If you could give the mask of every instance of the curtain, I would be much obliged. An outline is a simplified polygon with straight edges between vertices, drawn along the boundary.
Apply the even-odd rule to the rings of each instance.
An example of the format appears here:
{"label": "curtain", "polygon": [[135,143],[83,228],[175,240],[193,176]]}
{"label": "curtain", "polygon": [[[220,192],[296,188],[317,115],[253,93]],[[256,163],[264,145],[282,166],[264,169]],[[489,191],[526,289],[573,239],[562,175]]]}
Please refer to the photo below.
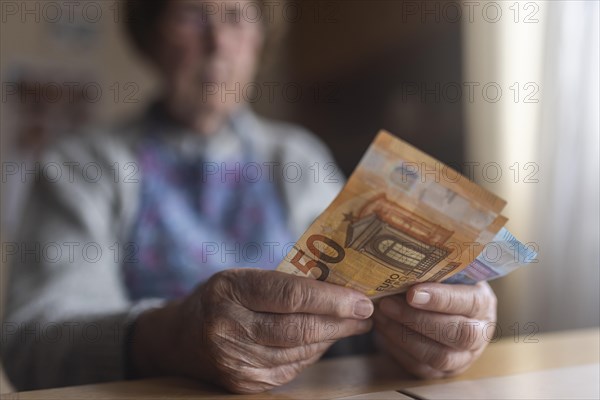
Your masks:
{"label": "curtain", "polygon": [[599,72],[599,3],[594,1],[551,2],[548,11],[548,23],[545,49],[541,121],[538,141],[540,168],[544,169],[544,181],[536,195],[536,235],[540,242],[540,263],[542,267],[532,279],[541,279],[535,299],[533,312],[544,315],[544,328],[551,330],[599,325],[600,245],[599,228],[600,224],[599,173]]}
{"label": "curtain", "polygon": [[[496,103],[482,102],[465,105],[468,124],[467,159],[483,163],[493,161],[502,166],[503,180],[492,183],[476,175],[474,179],[509,202],[504,214],[510,218],[508,227],[522,242],[529,242],[538,247],[538,262],[492,284],[499,298],[499,323],[503,335],[529,332],[582,328],[600,325],[599,288],[600,284],[599,123],[598,44],[599,10],[597,1],[548,1],[544,2],[502,2],[502,20],[495,23],[485,21],[463,22],[465,57],[465,81],[498,82],[506,96]],[[515,82],[520,90],[518,97],[512,98],[516,95]]]}

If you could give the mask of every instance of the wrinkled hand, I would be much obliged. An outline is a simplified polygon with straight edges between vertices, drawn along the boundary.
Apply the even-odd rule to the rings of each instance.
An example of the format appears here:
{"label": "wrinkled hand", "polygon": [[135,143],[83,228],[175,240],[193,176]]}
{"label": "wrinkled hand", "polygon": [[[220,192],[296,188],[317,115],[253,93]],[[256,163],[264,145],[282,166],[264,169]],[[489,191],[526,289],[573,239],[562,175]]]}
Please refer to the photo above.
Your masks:
{"label": "wrinkled hand", "polygon": [[391,355],[410,373],[423,378],[440,378],[456,375],[466,370],[481,354],[494,333],[496,318],[496,298],[488,283],[482,282],[475,285],[454,285],[435,283],[426,283],[415,285],[404,295],[391,296],[381,300],[374,313],[375,327],[380,348]]}
{"label": "wrinkled hand", "polygon": [[[226,270],[213,276],[208,282],[182,301],[142,315],[136,324],[135,335],[141,342],[133,341],[134,360],[140,375],[175,374],[189,376],[206,381],[217,383],[232,391],[240,393],[252,393],[264,391],[291,381],[301,370],[317,360],[337,339],[366,332],[372,328],[372,321],[368,317],[373,313],[373,304],[366,296],[353,290],[318,281],[272,271],[252,269]],[[156,335],[156,329],[162,325],[168,327],[164,335]],[[144,358],[143,354],[150,351],[155,357]],[[166,349],[160,351],[161,342],[168,342]]]}

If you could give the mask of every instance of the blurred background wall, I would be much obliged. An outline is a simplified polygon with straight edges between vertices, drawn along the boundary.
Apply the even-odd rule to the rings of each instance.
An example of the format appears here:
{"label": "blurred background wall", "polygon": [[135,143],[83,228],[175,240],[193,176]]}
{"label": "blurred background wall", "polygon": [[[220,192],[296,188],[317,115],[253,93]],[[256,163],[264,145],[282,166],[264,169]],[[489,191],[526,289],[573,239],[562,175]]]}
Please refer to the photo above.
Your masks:
{"label": "blurred background wall", "polygon": [[[499,298],[500,330],[503,336],[599,325],[598,180],[598,3],[584,1],[516,2],[388,1],[384,0],[302,1],[286,6],[275,1],[273,9],[288,30],[281,47],[257,77],[257,84],[274,87],[273,95],[252,96],[252,104],[261,114],[302,124],[317,133],[330,146],[342,170],[349,175],[379,128],[385,128],[451,165],[508,201],[509,229],[524,242],[531,242],[539,251],[538,262],[493,284]],[[160,90],[154,71],[134,52],[122,30],[121,1],[80,1],[70,9],[61,2],[41,1],[1,1],[0,74],[2,85],[0,128],[2,167],[2,243],[8,243],[19,222],[19,207],[27,191],[27,180],[10,170],[16,165],[34,167],[38,152],[59,135],[74,135],[86,124],[112,124],[139,114]],[[7,279],[2,266],[2,283]]]}

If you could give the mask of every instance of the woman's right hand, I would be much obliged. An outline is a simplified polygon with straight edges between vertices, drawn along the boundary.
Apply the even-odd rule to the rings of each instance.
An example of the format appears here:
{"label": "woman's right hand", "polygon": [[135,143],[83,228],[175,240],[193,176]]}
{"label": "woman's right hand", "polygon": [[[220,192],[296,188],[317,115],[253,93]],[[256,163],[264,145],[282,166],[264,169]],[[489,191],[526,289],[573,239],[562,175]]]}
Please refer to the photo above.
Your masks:
{"label": "woman's right hand", "polygon": [[372,302],[364,295],[354,290],[319,281],[272,271],[253,269],[232,269],[215,274],[210,280],[184,299],[144,313],[137,319],[131,345],[131,361],[137,376],[168,375],[183,375],[218,384],[233,392],[242,393],[262,392],[291,381],[307,366],[313,363],[338,339],[367,332],[371,329]]}

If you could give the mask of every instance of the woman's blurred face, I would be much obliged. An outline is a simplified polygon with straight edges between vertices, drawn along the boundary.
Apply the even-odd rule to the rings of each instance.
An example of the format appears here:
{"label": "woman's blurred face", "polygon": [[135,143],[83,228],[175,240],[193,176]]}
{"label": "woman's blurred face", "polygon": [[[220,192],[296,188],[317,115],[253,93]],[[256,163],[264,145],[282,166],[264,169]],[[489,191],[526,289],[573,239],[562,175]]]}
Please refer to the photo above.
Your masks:
{"label": "woman's blurred face", "polygon": [[202,134],[212,134],[219,128],[224,120],[243,100],[242,92],[254,76],[256,63],[263,41],[263,27],[261,21],[251,21],[243,17],[242,12],[244,1],[234,0],[209,1],[205,0],[170,0],[159,27],[157,55],[159,66],[165,78],[167,107],[172,115],[181,122]]}

